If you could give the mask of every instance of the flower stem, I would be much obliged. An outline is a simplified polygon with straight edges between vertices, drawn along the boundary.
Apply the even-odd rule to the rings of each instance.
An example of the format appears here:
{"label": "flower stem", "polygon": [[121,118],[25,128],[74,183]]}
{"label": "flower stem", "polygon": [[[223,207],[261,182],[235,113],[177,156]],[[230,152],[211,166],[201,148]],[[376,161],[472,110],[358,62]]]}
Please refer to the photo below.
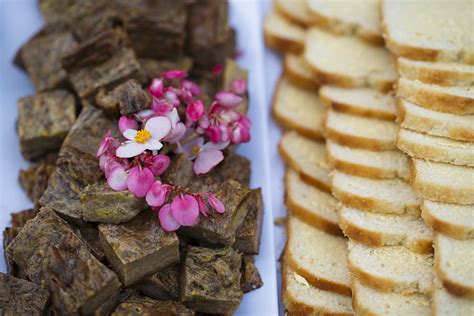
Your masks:
{"label": "flower stem", "polygon": [[189,136],[185,139],[174,144],[170,144],[166,145],[161,149],[160,154],[164,154],[165,155],[172,151],[178,147],[178,143],[182,145],[187,143],[201,136],[201,135],[195,132]]}

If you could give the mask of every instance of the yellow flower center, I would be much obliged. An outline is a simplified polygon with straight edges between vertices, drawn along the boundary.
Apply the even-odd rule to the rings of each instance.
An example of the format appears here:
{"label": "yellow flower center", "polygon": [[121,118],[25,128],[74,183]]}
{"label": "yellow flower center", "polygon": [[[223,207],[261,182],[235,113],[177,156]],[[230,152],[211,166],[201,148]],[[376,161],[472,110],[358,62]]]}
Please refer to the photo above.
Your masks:
{"label": "yellow flower center", "polygon": [[200,152],[200,147],[197,145],[193,147],[191,151],[193,155],[198,155]]}
{"label": "yellow flower center", "polygon": [[147,130],[143,129],[138,131],[135,137],[135,141],[142,144],[146,142],[151,136],[149,132]]}

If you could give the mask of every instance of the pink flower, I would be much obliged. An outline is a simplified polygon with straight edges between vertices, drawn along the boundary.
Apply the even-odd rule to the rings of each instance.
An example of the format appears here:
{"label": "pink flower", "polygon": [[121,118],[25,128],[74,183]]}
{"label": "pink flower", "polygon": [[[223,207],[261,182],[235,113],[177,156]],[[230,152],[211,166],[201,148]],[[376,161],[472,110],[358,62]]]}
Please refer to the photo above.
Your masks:
{"label": "pink flower", "polygon": [[177,153],[183,153],[187,154],[190,160],[194,160],[193,169],[196,174],[204,174],[208,172],[223,160],[224,156],[221,150],[226,147],[229,143],[215,143],[209,142],[204,144],[204,137],[199,137],[182,145],[181,145],[177,151]]}
{"label": "pink flower", "polygon": [[218,76],[222,74],[223,70],[223,68],[221,64],[218,64],[214,65],[212,69],[212,73],[214,76]]}
{"label": "pink flower", "polygon": [[113,190],[118,191],[123,191],[127,189],[128,175],[124,167],[122,166],[117,166],[107,174],[107,182],[108,184]]}
{"label": "pink flower", "polygon": [[148,88],[149,93],[153,96],[157,98],[159,98],[163,96],[163,89],[164,89],[162,80],[157,78],[154,78]]}
{"label": "pink flower", "polygon": [[186,127],[184,123],[180,122],[180,118],[178,112],[176,108],[172,108],[174,109],[166,115],[169,119],[171,123],[171,129],[169,133],[162,140],[171,143],[175,143],[181,139],[185,133],[186,131]]}
{"label": "pink flower", "polygon": [[155,181],[149,190],[146,195],[146,200],[148,204],[149,205],[153,207],[158,207],[162,206],[165,202],[169,192],[169,186],[163,184],[159,181]]}
{"label": "pink flower", "polygon": [[215,125],[213,126],[209,126],[205,131],[206,136],[208,137],[210,141],[216,143],[220,141],[221,137],[221,129],[219,128],[220,127]]}
{"label": "pink flower", "polygon": [[159,176],[165,172],[169,166],[170,162],[170,158],[169,157],[165,155],[159,154],[160,155],[151,156],[147,161],[147,166],[152,172],[154,176]]}
{"label": "pink flower", "polygon": [[231,84],[231,91],[239,95],[243,95],[246,92],[247,88],[247,82],[244,80],[233,80]]}
{"label": "pink flower", "polygon": [[220,213],[224,213],[225,211],[225,207],[223,203],[213,194],[211,193],[207,193],[207,195],[209,203],[216,212]]}
{"label": "pink flower", "polygon": [[152,108],[153,112],[159,115],[165,115],[169,113],[174,107],[174,105],[170,103],[167,99],[163,98],[159,98],[159,99],[154,97],[152,101],[151,110]]}
{"label": "pink flower", "polygon": [[201,100],[196,100],[196,101],[188,105],[186,109],[186,113],[193,122],[195,122],[199,120],[202,116],[204,113],[204,105]]}
{"label": "pink flower", "polygon": [[169,232],[177,230],[181,225],[176,221],[172,214],[171,209],[171,204],[167,204],[163,205],[159,211],[158,215],[160,222],[161,226],[164,230]]}
{"label": "pink flower", "polygon": [[194,82],[186,80],[183,80],[182,85],[183,88],[191,92],[191,94],[195,96],[199,96],[200,94],[200,90],[199,88]]}
{"label": "pink flower", "polygon": [[127,186],[130,191],[137,197],[142,198],[140,197],[145,197],[150,188],[153,184],[154,179],[152,171],[148,168],[139,169],[139,167],[135,167],[130,170],[129,175],[127,181]]}
{"label": "pink flower", "polygon": [[127,129],[123,134],[128,140],[116,150],[116,155],[121,158],[130,158],[138,155],[147,150],[160,150],[163,146],[160,140],[166,136],[171,131],[171,122],[169,118],[164,116],[150,118],[146,123],[144,129],[138,131],[133,129]]}
{"label": "pink flower", "polygon": [[130,118],[126,116],[121,116],[118,122],[118,127],[120,132],[123,133],[128,129],[138,129],[138,124],[136,120],[132,118]]}
{"label": "pink flower", "polygon": [[106,134],[99,147],[97,151],[97,157],[98,157],[102,155],[106,152],[109,147],[112,137],[111,131],[109,130]]}
{"label": "pink flower", "polygon": [[180,225],[185,226],[193,226],[197,224],[199,220],[199,206],[197,200],[192,195],[186,194],[181,196],[179,195],[174,198],[171,204],[171,213],[173,217]]}
{"label": "pink flower", "polygon": [[223,91],[216,93],[215,100],[222,106],[226,108],[233,108],[237,106],[241,103],[243,99],[239,96],[231,92]]}
{"label": "pink flower", "polygon": [[209,214],[209,210],[201,195],[197,195],[196,197],[198,204],[200,213],[207,218]]}
{"label": "pink flower", "polygon": [[188,75],[186,72],[177,70],[171,70],[161,74],[160,77],[170,80],[175,79],[182,79],[187,77]]}

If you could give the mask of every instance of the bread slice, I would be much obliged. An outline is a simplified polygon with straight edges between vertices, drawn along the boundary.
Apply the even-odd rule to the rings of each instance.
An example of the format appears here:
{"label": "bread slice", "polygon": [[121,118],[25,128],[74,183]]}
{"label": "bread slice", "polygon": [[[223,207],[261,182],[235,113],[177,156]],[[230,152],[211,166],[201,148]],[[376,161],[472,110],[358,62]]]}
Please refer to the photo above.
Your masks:
{"label": "bread slice", "polygon": [[264,27],[264,36],[266,44],[271,48],[281,53],[291,52],[297,54],[303,52],[305,39],[305,29],[297,24],[292,23],[286,19],[276,11],[272,9],[265,18]]}
{"label": "bread slice", "polygon": [[311,285],[305,278],[298,274],[287,265],[283,263],[282,272],[282,293],[283,303],[289,315],[299,315],[318,316],[322,315],[335,316],[348,316],[353,315],[351,303],[352,301],[350,297],[332,292],[322,290]]}
{"label": "bread slice", "polygon": [[418,294],[411,294],[405,295],[398,293],[388,293],[378,291],[364,285],[360,282],[354,279],[352,283],[353,303],[354,312],[358,315],[366,315],[395,316],[406,315],[427,316],[431,316],[430,299],[424,295]]}
{"label": "bread slice", "polygon": [[453,239],[441,234],[435,234],[434,243],[436,256],[435,257],[435,266],[437,274],[446,290],[455,296],[465,296],[470,298],[474,298],[474,262],[473,257],[474,243],[474,239],[461,240]]}
{"label": "bread slice", "polygon": [[292,22],[298,24],[303,27],[310,25],[311,17],[308,12],[306,4],[306,0],[294,0],[290,1],[286,0],[274,0],[275,7],[279,13]]}
{"label": "bread slice", "polygon": [[319,90],[321,102],[328,107],[333,108],[334,110],[351,114],[382,119],[392,121],[396,120],[397,113],[393,95],[388,94],[384,94],[373,89],[367,88],[359,88],[351,89],[325,85]]}
{"label": "bread slice", "polygon": [[378,151],[396,149],[396,140],[399,127],[396,123],[382,120],[357,116],[332,110],[328,110],[325,125],[325,133],[327,138],[337,143],[351,147],[361,148]]}
{"label": "bread slice", "polygon": [[438,278],[435,278],[435,289],[433,293],[432,306],[433,311],[433,315],[461,315],[465,316],[472,315],[474,310],[474,300],[470,299],[471,298],[460,297],[450,294],[442,285]]}
{"label": "bread slice", "polygon": [[305,87],[309,89],[316,89],[319,85],[317,79],[314,75],[309,69],[306,65],[304,60],[302,56],[294,54],[288,53],[284,57],[284,68],[285,74],[289,80],[291,80],[294,84]]}
{"label": "bread slice", "polygon": [[323,139],[323,126],[326,109],[320,102],[316,91],[312,91],[296,85],[292,83],[284,76],[279,79],[274,96],[272,109],[275,120],[283,127],[287,129],[293,129],[301,134],[314,139]]}
{"label": "bread slice", "polygon": [[449,164],[465,166],[474,166],[474,143],[465,142],[442,137],[433,136],[401,128],[399,132],[397,144],[399,149],[413,157],[426,159],[431,161],[449,163]]}
{"label": "bread slice", "polygon": [[279,151],[282,158],[292,169],[298,172],[303,180],[327,192],[331,193],[329,175],[330,168],[325,159],[325,143],[314,141],[293,131],[287,131],[284,134],[279,143]]}
{"label": "bread slice", "polygon": [[354,1],[348,2],[341,2],[329,0],[307,0],[307,6],[308,10],[311,15],[313,24],[325,29],[336,33],[350,35],[355,35],[372,44],[383,45],[383,41],[382,32],[380,24],[380,15],[377,0]]}
{"label": "bread slice", "polygon": [[422,107],[402,99],[398,99],[397,103],[399,115],[399,119],[402,127],[436,136],[440,136],[465,141],[474,142],[474,115],[457,115],[443,112],[439,112]]}
{"label": "bread slice", "polygon": [[472,40],[472,33],[473,25],[472,12],[474,12],[474,2],[467,0],[437,1],[426,0],[412,1],[384,0],[382,8],[383,14],[383,25],[386,43],[390,50],[397,55],[416,60],[443,61],[450,61],[474,64],[474,46]]}
{"label": "bread slice", "polygon": [[290,214],[296,216],[302,221],[328,233],[342,236],[342,232],[338,224],[338,213],[339,209],[338,202],[331,194],[321,191],[314,187],[302,181],[296,172],[290,169],[286,171],[285,180],[285,202]]}
{"label": "bread slice", "polygon": [[354,277],[359,280],[364,284],[383,292],[393,292],[407,294],[422,294],[429,295],[432,289],[432,280],[433,258],[432,254],[421,254],[415,253],[402,246],[369,247],[362,244],[349,241],[348,267]]}
{"label": "bread slice", "polygon": [[445,87],[423,83],[419,81],[409,80],[401,77],[398,81],[397,95],[411,102],[426,108],[438,111],[462,115],[474,114],[474,87],[465,87],[459,86],[449,87]]}
{"label": "bread slice", "polygon": [[285,251],[285,259],[288,265],[297,273],[307,279],[310,284],[321,289],[335,292],[341,294],[351,296],[350,283],[350,277],[346,259],[348,251],[347,246],[347,239],[328,234],[303,222],[296,217],[290,216],[287,223],[288,242]]}
{"label": "bread slice", "polygon": [[474,205],[447,204],[424,200],[422,211],[422,217],[427,224],[434,230],[455,239],[474,239]]}
{"label": "bread slice", "polygon": [[365,245],[374,247],[391,246],[403,246],[414,252],[426,254],[433,252],[432,243],[432,233],[430,228],[426,226],[422,219],[418,217],[407,215],[396,215],[367,212],[347,207],[342,207],[340,214],[340,225],[346,236],[355,241]]}
{"label": "bread slice", "polygon": [[427,161],[419,159],[413,158],[410,167],[410,172],[411,184],[418,195],[426,199],[445,203],[466,204],[474,204],[474,168]]}
{"label": "bread slice", "polygon": [[370,179],[347,174],[337,171],[332,171],[331,178],[332,192],[341,202],[347,206],[367,211],[390,214],[406,214],[418,216],[420,213],[421,201],[407,183],[399,179]]}
{"label": "bread slice", "polygon": [[397,76],[394,60],[390,54],[384,47],[374,46],[366,43],[355,37],[340,35],[329,33],[317,28],[312,28],[307,31],[305,45],[304,57],[307,63],[318,76],[322,83],[332,84],[348,88],[363,87],[372,87],[380,91],[389,91],[396,80]]}
{"label": "bread slice", "polygon": [[443,86],[470,86],[474,85],[474,66],[458,63],[429,62],[412,60],[404,58],[398,58],[397,63],[397,69],[400,76],[412,80],[417,80],[425,83]]}
{"label": "bread slice", "polygon": [[409,179],[408,157],[405,154],[397,150],[389,151],[373,151],[347,147],[328,140],[326,144],[326,154],[327,160],[332,167],[340,171],[350,174],[362,177],[366,177],[378,179],[391,178],[397,178]]}

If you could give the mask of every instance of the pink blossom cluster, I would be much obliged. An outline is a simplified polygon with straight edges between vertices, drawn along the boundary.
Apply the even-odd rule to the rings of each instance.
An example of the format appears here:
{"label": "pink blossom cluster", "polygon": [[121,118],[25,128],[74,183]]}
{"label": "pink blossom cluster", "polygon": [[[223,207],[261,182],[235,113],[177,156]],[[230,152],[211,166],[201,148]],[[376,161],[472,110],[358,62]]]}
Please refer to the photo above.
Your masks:
{"label": "pink blossom cluster", "polygon": [[170,163],[169,153],[184,153],[193,163],[193,169],[196,174],[207,173],[224,159],[222,150],[232,143],[238,144],[250,141],[250,132],[251,124],[250,119],[234,110],[243,102],[242,96],[247,91],[246,82],[241,80],[232,81],[232,91],[218,92],[208,110],[199,98],[200,90],[196,84],[186,79],[188,73],[173,70],[161,74],[159,78],[153,79],[147,90],[152,96],[150,108],[139,112],[132,116],[121,116],[118,122],[118,129],[125,140],[121,142],[109,131],[103,139],[97,152],[101,169],[104,173],[110,187],[117,191],[129,190],[138,198],[145,198],[150,207],[157,212],[162,228],[171,232],[182,226],[195,226],[199,221],[199,215],[208,216],[211,208],[218,213],[226,211],[223,204],[212,192],[192,193],[174,185],[162,183],[157,178],[166,171]]}

